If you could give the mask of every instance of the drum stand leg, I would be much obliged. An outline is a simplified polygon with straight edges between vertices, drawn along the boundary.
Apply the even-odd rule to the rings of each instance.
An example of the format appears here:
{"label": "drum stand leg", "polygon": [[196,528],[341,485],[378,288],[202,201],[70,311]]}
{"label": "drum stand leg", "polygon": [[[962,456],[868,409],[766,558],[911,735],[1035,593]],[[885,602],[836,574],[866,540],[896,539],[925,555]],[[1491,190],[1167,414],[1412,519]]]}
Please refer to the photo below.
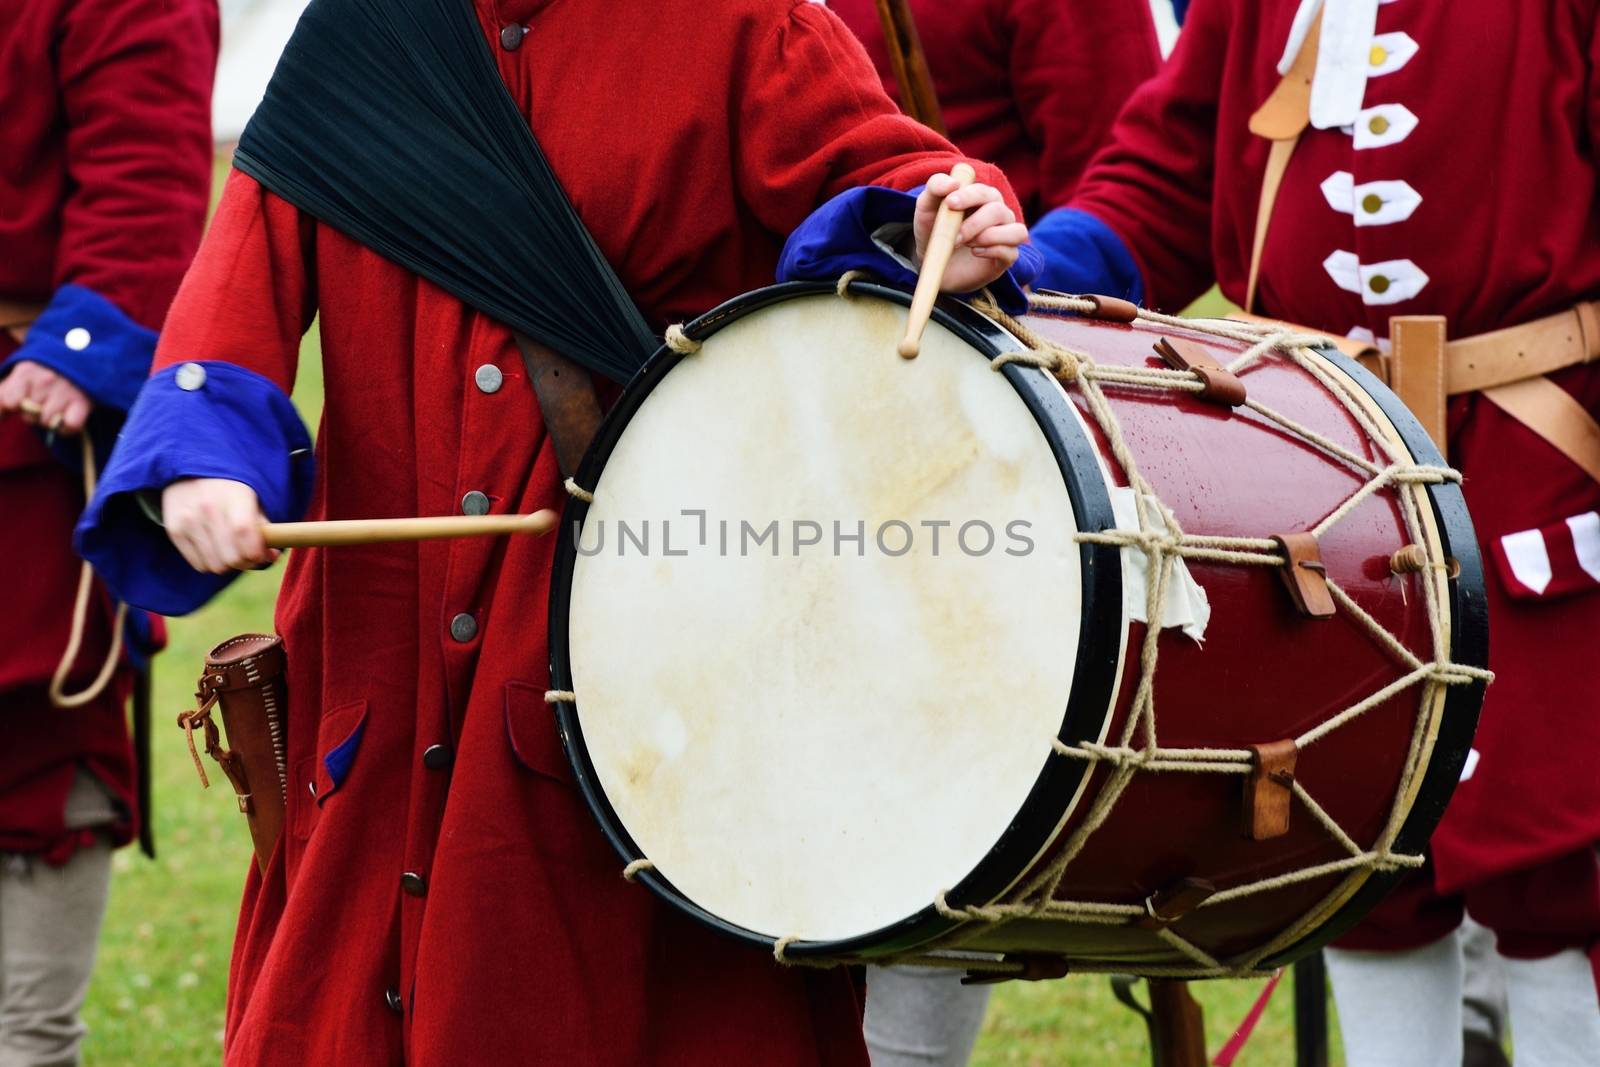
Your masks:
{"label": "drum stand leg", "polygon": [[1146,1010],[1133,996],[1133,986],[1139,980],[1131,976],[1118,975],[1111,979],[1116,998],[1144,1018],[1150,1037],[1152,1052],[1152,1067],[1207,1067],[1202,1009],[1189,992],[1186,982],[1166,979],[1148,979],[1151,1007]]}
{"label": "drum stand leg", "polygon": [[1295,963],[1293,972],[1296,1067],[1329,1067],[1329,1054],[1326,979],[1326,967],[1322,954],[1318,952]]}

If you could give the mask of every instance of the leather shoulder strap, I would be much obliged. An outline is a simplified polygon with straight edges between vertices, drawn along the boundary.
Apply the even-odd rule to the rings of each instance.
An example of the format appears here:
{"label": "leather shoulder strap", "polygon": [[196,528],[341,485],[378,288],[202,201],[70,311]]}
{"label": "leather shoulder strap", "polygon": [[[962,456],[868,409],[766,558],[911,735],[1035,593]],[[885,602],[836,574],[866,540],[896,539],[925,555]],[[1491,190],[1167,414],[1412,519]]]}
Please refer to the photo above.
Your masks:
{"label": "leather shoulder strap", "polygon": [[1594,479],[1600,482],[1600,426],[1589,412],[1569,393],[1546,377],[1540,376],[1485,390],[1482,395],[1549,443]]}
{"label": "leather shoulder strap", "polygon": [[1318,54],[1322,18],[1320,12],[1309,31],[1293,64],[1269,97],[1252,116],[1249,123],[1250,132],[1272,141],[1259,199],[1246,292],[1245,311],[1253,313],[1261,261],[1271,218],[1282,180],[1299,139],[1309,122],[1311,92]]}

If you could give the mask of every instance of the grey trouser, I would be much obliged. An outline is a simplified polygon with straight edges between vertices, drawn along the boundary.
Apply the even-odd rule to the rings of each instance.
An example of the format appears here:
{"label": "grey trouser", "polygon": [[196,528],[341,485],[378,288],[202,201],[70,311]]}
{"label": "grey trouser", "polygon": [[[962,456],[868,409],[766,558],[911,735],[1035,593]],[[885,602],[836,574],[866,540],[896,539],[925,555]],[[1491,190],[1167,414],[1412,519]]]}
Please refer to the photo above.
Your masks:
{"label": "grey trouser", "polygon": [[[108,893],[111,865],[110,847],[99,838],[94,845],[80,849],[67,864],[57,868],[28,856],[0,855],[0,1067],[72,1067],[78,1063],[79,1046],[86,1030],[77,1017],[86,995]],[[68,803],[68,825],[80,827],[102,825],[114,817],[109,801],[96,782],[81,772]]]}
{"label": "grey trouser", "polygon": [[963,986],[960,971],[938,968],[915,967],[867,968],[864,1029],[872,1067],[963,1067],[968,1062],[985,1014],[991,986]]}
{"label": "grey trouser", "polygon": [[1503,1042],[1507,1028],[1507,988],[1503,963],[1496,951],[1494,933],[1466,917],[1461,928],[1464,969],[1463,998],[1465,1031],[1483,1034],[1497,1042]]}

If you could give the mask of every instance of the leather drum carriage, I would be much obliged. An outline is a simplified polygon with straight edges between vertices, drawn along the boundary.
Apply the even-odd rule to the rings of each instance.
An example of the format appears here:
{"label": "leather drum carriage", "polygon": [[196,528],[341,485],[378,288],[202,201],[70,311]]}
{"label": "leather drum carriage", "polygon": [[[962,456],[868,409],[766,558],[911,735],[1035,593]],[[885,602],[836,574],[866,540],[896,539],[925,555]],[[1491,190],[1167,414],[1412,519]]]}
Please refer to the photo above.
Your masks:
{"label": "leather drum carriage", "polygon": [[1481,563],[1455,475],[1396,397],[1359,366],[1283,328],[1160,317],[1115,300],[1040,295],[1024,319],[942,302],[914,360],[896,355],[907,296],[856,281],[778,286],[735,300],[672,334],[613,409],[568,489],[551,602],[552,703],[579,786],[630,876],[688,915],[797,964],[933,962],[1003,977],[1104,970],[1177,978],[1259,973],[1306,954],[1350,926],[1414,866],[1463,769],[1488,673]]}

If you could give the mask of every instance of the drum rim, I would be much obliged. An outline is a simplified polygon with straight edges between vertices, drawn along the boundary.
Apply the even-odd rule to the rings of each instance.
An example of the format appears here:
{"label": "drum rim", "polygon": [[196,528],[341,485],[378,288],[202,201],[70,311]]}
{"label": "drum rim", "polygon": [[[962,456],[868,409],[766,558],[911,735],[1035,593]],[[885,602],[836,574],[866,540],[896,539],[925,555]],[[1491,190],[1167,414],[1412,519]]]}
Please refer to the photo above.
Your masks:
{"label": "drum rim", "polygon": [[[1456,664],[1488,668],[1489,634],[1484,572],[1478,540],[1459,483],[1443,482],[1425,485],[1444,553],[1459,563],[1458,578],[1446,583],[1451,624],[1450,660]],[[1391,847],[1395,853],[1422,854],[1458,785],[1475,733],[1487,685],[1486,681],[1448,687],[1432,754],[1413,804]],[[1389,419],[1419,465],[1447,466],[1446,458],[1416,417],[1389,387],[1356,361],[1329,345],[1314,350],[1357,383]],[[1259,966],[1265,970],[1289,965],[1339,938],[1367,915],[1411,870],[1374,871],[1364,884],[1323,923],[1301,940],[1264,959]],[[1475,598],[1464,594],[1468,588],[1481,591]]]}
{"label": "drum rim", "polygon": [[[1057,737],[1067,745],[1097,740],[1112,710],[1123,667],[1124,612],[1120,549],[1112,545],[1082,543],[1079,547],[1083,584],[1076,671]],[[987,903],[1003,893],[1034,864],[1055,837],[1093,767],[1081,761],[1054,758],[1041,754],[1041,770],[1016,816],[983,860],[946,894],[951,908]],[[1010,363],[1001,370],[1034,417],[1056,459],[1080,529],[1087,532],[1113,528],[1115,521],[1096,446],[1066,395],[1043,370]],[[915,949],[963,925],[963,921],[946,917],[932,904],[887,926],[845,939],[788,943],[784,954],[795,958],[890,954]],[[575,701],[555,704],[560,739],[580,794],[611,846],[626,864],[646,858],[601,790],[583,738]],[[551,688],[573,690],[566,622],[576,561],[574,530],[589,506],[578,497],[569,497],[564,510],[553,563],[548,623]],[[578,469],[577,483],[594,486],[621,433],[650,392],[684,355],[664,345],[641,367],[602,424]],[[751,291],[720,305],[685,326],[686,335],[699,340],[745,316],[779,302],[835,292],[833,283],[790,282]],[[1025,349],[1009,332],[963,303],[945,298],[936,306],[933,319],[988,358]],[[675,910],[737,940],[772,950],[776,938],[729,922],[694,903],[659,872],[646,868],[632,875]],[[853,281],[848,293],[909,306],[910,293],[871,282]]]}

